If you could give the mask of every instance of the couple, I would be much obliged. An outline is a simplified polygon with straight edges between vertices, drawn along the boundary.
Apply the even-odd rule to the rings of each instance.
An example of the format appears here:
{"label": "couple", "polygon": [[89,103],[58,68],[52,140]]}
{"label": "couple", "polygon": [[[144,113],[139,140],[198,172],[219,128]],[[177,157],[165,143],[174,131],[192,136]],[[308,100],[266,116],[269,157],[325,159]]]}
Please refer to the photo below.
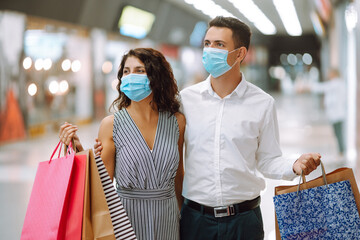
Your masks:
{"label": "couple", "polygon": [[[168,240],[177,239],[190,240],[213,239],[263,239],[264,235],[260,206],[260,191],[264,189],[264,180],[254,173],[258,170],[266,177],[277,179],[292,179],[303,171],[307,175],[320,164],[320,155],[315,153],[303,154],[295,161],[288,161],[282,158],[279,145],[278,126],[273,98],[246,80],[240,69],[240,65],[247,53],[250,41],[251,31],[247,25],[235,18],[225,17],[217,17],[210,22],[204,40],[203,63],[210,76],[204,81],[181,91],[181,114],[177,86],[170,66],[162,54],[153,49],[139,48],[131,50],[123,57],[118,74],[119,82],[117,86],[119,97],[112,103],[120,110],[113,115],[104,118],[101,124],[98,137],[100,144],[95,145],[103,160],[111,178],[115,177],[118,193],[125,208],[139,240]],[[66,145],[73,137],[78,150],[83,150],[76,133],[77,127],[66,123],[61,127],[60,137]],[[183,169],[183,145],[185,141],[185,175]],[[179,224],[179,208],[181,208],[181,219]]]}

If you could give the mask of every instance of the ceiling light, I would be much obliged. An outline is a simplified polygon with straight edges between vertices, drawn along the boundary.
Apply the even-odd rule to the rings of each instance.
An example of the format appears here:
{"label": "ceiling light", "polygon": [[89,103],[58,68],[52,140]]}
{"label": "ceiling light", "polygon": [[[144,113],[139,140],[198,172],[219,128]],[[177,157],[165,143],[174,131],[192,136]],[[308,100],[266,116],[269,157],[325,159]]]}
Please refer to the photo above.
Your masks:
{"label": "ceiling light", "polygon": [[186,4],[192,5],[195,7],[194,8],[200,11],[205,15],[209,16],[210,18],[214,18],[217,16],[231,17],[235,17],[235,16],[217,4],[212,0],[184,0]]}
{"label": "ceiling light", "polygon": [[285,28],[288,34],[292,36],[298,36],[302,35],[302,29],[297,15],[293,1],[294,0],[273,0],[273,2],[279,14]]}
{"label": "ceiling light", "polygon": [[259,8],[252,0],[243,0],[241,1],[237,0],[227,0],[230,2],[251,22],[252,22],[257,29],[262,33],[266,35],[274,35],[276,32],[276,28],[274,25],[265,15]]}

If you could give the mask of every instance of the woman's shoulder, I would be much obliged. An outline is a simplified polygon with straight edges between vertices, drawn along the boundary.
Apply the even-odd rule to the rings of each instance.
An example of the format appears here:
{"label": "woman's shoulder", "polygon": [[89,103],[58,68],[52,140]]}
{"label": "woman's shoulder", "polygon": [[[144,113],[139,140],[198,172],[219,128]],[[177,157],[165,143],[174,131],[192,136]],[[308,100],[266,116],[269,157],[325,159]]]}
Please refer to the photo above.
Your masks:
{"label": "woman's shoulder", "polygon": [[108,132],[112,132],[114,119],[114,114],[110,114],[112,115],[107,116],[101,120],[100,127],[99,131]]}
{"label": "woman's shoulder", "polygon": [[175,113],[174,116],[175,116],[178,123],[180,129],[184,128],[186,124],[186,120],[184,114],[183,114],[179,112]]}
{"label": "woman's shoulder", "polygon": [[111,123],[112,125],[115,117],[114,114],[110,114],[112,115],[109,115],[104,118],[103,119],[101,122],[101,124],[103,124],[107,125]]}
{"label": "woman's shoulder", "polygon": [[186,120],[184,114],[181,113],[181,112],[177,112],[174,114],[177,120],[183,122],[187,121]]}

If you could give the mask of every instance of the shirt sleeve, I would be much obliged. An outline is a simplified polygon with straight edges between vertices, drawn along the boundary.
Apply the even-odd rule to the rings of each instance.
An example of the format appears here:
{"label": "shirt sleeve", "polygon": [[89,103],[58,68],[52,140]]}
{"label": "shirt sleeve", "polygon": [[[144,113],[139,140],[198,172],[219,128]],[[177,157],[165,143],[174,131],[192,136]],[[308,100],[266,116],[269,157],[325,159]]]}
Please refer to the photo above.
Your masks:
{"label": "shirt sleeve", "polygon": [[279,138],[279,133],[278,124],[274,100],[272,99],[267,109],[259,136],[258,141],[258,148],[256,154],[257,168],[265,177],[275,179],[293,180],[297,175],[293,171],[293,164],[296,159],[287,159],[283,157],[280,147]]}
{"label": "shirt sleeve", "polygon": [[314,83],[310,86],[311,92],[319,94],[321,94],[325,93],[327,84],[325,83]]}
{"label": "shirt sleeve", "polygon": [[183,91],[181,91],[178,96],[178,98],[180,105],[179,112],[183,114],[184,114],[184,109],[183,105],[182,98]]}

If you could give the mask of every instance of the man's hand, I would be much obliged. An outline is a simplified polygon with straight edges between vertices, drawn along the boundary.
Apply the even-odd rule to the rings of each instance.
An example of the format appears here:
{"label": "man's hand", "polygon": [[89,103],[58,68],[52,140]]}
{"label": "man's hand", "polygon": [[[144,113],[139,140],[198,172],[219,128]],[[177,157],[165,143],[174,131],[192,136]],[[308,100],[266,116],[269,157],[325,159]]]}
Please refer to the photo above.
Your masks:
{"label": "man's hand", "polygon": [[297,159],[293,165],[293,170],[297,175],[301,175],[302,170],[304,174],[307,175],[317,168],[320,164],[321,155],[318,153],[306,153],[308,154],[303,154]]}
{"label": "man's hand", "polygon": [[101,141],[97,140],[99,139],[97,138],[96,137],[94,146],[95,156],[100,156],[101,154],[102,149],[102,145]]}

